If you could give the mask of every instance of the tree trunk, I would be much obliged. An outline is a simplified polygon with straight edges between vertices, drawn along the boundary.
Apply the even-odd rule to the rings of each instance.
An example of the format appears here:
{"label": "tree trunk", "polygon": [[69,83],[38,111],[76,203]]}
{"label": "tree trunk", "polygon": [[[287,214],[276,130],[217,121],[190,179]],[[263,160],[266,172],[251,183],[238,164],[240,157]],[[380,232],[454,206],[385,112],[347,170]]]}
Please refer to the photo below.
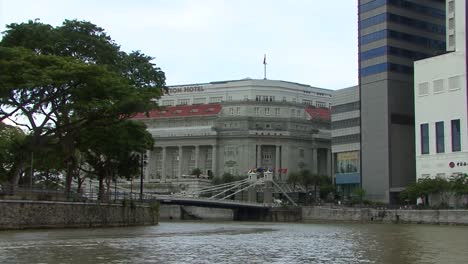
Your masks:
{"label": "tree trunk", "polygon": [[10,195],[14,195],[15,194],[17,190],[20,177],[22,172],[24,168],[24,161],[18,161],[13,167],[10,172],[11,172],[11,176],[9,181],[10,187]]}

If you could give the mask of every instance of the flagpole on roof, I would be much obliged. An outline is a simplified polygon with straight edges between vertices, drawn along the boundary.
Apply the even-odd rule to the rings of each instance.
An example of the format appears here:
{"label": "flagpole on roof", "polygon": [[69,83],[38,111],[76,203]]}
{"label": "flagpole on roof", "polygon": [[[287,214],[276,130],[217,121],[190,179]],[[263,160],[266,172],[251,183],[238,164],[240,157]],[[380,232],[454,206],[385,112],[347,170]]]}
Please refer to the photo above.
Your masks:
{"label": "flagpole on roof", "polygon": [[264,80],[268,79],[266,77],[266,64],[267,66],[266,58],[266,54],[264,54],[264,58],[263,62],[264,66]]}

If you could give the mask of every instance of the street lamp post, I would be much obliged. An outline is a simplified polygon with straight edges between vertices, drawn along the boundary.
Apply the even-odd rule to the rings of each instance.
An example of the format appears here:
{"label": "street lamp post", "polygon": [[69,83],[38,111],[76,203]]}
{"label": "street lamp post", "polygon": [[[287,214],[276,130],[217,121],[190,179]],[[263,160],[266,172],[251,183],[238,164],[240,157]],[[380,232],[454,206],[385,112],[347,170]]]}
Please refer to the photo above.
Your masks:
{"label": "street lamp post", "polygon": [[141,153],[140,158],[141,156],[140,164],[141,168],[140,166],[140,201],[144,200],[143,199],[143,192],[144,174],[144,166],[146,162],[147,156],[146,158],[146,154]]}

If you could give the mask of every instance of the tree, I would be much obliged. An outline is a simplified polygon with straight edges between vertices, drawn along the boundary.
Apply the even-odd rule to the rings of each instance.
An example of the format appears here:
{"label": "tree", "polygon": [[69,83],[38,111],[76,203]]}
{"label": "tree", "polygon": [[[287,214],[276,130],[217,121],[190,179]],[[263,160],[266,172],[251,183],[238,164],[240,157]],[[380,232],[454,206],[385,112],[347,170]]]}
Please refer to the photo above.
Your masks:
{"label": "tree", "polygon": [[417,198],[422,196],[429,197],[429,195],[440,195],[441,200],[441,204],[447,205],[449,199],[453,192],[453,183],[444,178],[440,177],[432,178],[426,177],[428,178],[422,178],[418,180],[418,181],[414,183],[409,185],[402,194],[402,197],[412,200],[416,200]]}
{"label": "tree", "polygon": [[126,178],[131,178],[140,173],[141,163],[140,153],[144,152],[148,149],[152,149],[154,142],[152,136],[146,129],[143,123],[126,120],[109,126],[95,126],[91,128],[83,134],[80,140],[79,148],[84,154],[88,165],[93,169],[92,172],[98,179],[99,183],[99,199],[105,199],[106,185],[109,192],[109,185],[114,175],[119,175]]}
{"label": "tree", "polygon": [[111,126],[122,121],[138,112],[145,112],[157,107],[154,99],[160,97],[165,86],[164,73],[151,62],[152,58],[137,51],[128,54],[120,50],[119,46],[100,28],[90,22],[71,20],[65,20],[62,26],[54,27],[35,21],[19,24],[9,24],[0,45],[0,84],[0,121],[7,119],[26,129],[32,138],[30,145],[36,150],[43,147],[46,136],[55,138],[62,154],[66,177],[66,192],[70,191],[71,181],[78,171],[77,149],[81,136],[95,126]]}
{"label": "tree", "polygon": [[293,172],[289,174],[287,181],[288,184],[292,184],[293,186],[294,191],[296,188],[297,182],[298,184],[301,178],[301,174],[298,172]]}
{"label": "tree", "polygon": [[361,205],[362,205],[364,197],[365,197],[366,193],[365,189],[362,188],[362,187],[358,187],[354,189],[353,192],[352,191],[354,198],[355,196]]}
{"label": "tree", "polygon": [[[22,149],[26,141],[26,137],[24,133],[19,129],[15,127],[11,126],[5,124],[0,122],[0,183],[9,181],[10,183],[15,182],[19,179],[21,172],[24,171],[24,158],[26,154]],[[10,191],[14,191],[14,189]]]}
{"label": "tree", "polygon": [[194,168],[191,173],[191,175],[195,175],[198,179],[199,177],[202,173],[201,169],[199,168]]}
{"label": "tree", "polygon": [[468,195],[468,175],[466,174],[461,174],[463,175],[459,175],[452,177],[451,182],[451,188],[455,195],[459,198]]}

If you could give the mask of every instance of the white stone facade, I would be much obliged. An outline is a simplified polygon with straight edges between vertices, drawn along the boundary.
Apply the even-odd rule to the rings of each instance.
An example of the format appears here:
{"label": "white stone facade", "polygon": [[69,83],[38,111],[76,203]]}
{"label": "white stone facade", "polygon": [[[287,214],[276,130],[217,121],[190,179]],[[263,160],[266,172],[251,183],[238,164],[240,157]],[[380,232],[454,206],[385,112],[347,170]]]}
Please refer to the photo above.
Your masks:
{"label": "white stone facade", "polygon": [[169,87],[169,93],[158,100],[160,105],[167,105],[163,109],[151,112],[148,117],[141,115],[134,118],[144,121],[155,138],[154,150],[150,151],[146,174],[147,181],[165,182],[188,177],[194,168],[202,169],[202,178],[211,173],[215,176],[220,176],[224,173],[230,173],[234,175],[245,175],[250,168],[270,168],[275,170],[275,178],[286,180],[289,173],[305,169],[324,175],[331,175],[330,114],[329,109],[332,91],[300,84],[281,81],[263,80],[240,80]]}

